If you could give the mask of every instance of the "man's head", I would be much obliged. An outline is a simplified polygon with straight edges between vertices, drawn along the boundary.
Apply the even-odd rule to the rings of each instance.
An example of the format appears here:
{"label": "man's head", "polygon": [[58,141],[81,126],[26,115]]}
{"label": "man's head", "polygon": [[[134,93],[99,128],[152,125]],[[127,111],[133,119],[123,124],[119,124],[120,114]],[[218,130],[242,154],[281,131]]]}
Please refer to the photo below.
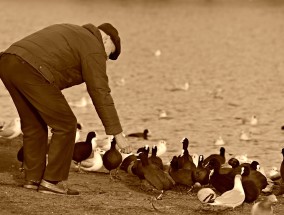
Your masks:
{"label": "man's head", "polygon": [[[101,35],[103,36],[103,40],[106,50],[107,54],[109,54],[109,59],[114,60],[116,60],[120,54],[121,50],[121,46],[120,39],[117,29],[112,26],[112,25],[108,23],[104,23],[100,25],[97,28],[104,32],[107,36]],[[114,48],[113,46],[114,44]],[[109,40],[110,39],[112,40]]]}

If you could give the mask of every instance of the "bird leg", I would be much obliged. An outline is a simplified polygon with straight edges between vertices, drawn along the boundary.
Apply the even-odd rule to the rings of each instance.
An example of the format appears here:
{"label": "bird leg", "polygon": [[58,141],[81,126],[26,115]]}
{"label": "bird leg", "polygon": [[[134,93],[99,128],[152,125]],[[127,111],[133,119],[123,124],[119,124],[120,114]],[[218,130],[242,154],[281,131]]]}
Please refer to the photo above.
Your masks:
{"label": "bird leg", "polygon": [[192,191],[193,187],[192,185],[187,191],[187,195],[188,194]]}
{"label": "bird leg", "polygon": [[162,190],[158,197],[155,199],[160,200],[162,200],[162,195],[163,197],[164,190]]}
{"label": "bird leg", "polygon": [[155,211],[161,211],[154,205],[154,201],[158,200],[157,199],[152,197],[150,200],[151,205]]}
{"label": "bird leg", "polygon": [[78,165],[78,173],[84,173],[81,169],[81,162],[79,162]]}
{"label": "bird leg", "polygon": [[19,167],[20,172],[23,172],[24,170],[24,166],[23,168],[24,164],[23,161],[20,168]]}
{"label": "bird leg", "polygon": [[120,176],[118,174],[118,169],[115,169],[115,172],[113,176],[111,173],[113,171],[110,171],[110,179],[113,180],[118,179],[116,180],[121,180]]}

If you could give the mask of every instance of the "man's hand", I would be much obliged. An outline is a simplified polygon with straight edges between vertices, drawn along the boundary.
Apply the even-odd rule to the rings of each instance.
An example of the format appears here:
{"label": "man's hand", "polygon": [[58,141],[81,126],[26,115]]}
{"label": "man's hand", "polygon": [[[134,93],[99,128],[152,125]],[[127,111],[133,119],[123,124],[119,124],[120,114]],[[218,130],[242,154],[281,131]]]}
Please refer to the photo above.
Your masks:
{"label": "man's hand", "polygon": [[128,142],[124,135],[122,134],[124,133],[120,133],[116,135],[114,135],[114,136],[116,140],[118,146],[121,150],[122,153],[131,153],[133,149],[132,148],[132,147]]}

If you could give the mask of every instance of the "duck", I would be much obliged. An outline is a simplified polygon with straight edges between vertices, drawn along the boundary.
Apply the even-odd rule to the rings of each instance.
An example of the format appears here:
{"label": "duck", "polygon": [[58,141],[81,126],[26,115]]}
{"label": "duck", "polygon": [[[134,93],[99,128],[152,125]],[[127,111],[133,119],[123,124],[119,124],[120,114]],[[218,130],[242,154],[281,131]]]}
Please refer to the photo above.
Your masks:
{"label": "duck", "polygon": [[[258,170],[260,169],[260,165],[259,162],[255,161],[253,161],[250,165],[249,163],[250,171],[250,176],[255,182],[257,186],[260,190],[260,192],[267,187],[268,184],[269,186],[267,179],[265,175],[259,171]],[[247,164],[241,164],[244,165],[249,165]]]}
{"label": "duck", "polygon": [[167,142],[164,140],[159,140],[158,144],[157,145],[157,156],[159,157],[163,155],[167,152]]}
{"label": "duck", "polygon": [[242,184],[244,189],[245,195],[245,202],[250,203],[251,203],[257,200],[260,194],[260,190],[257,186],[254,180],[254,178],[250,177],[250,170],[249,166],[244,166],[240,168],[243,168],[242,179]]}
{"label": "duck", "polygon": [[283,157],[282,160],[280,167],[280,174],[283,182],[284,180],[284,149],[283,147],[281,152]]}
{"label": "duck", "polygon": [[192,165],[193,163],[194,165],[193,160],[188,151],[189,142],[188,138],[184,137],[181,141],[182,145],[182,151],[181,155],[178,156],[178,167],[183,169],[184,165],[188,165],[189,168],[193,167]]}
{"label": "duck", "polygon": [[152,147],[152,153],[150,157],[148,158],[150,163],[155,165],[161,169],[162,171],[163,169],[163,162],[161,158],[157,156],[157,147],[158,146],[154,145]]}
{"label": "duck", "polygon": [[[116,140],[114,136],[111,142],[111,145],[110,149],[105,152],[102,158],[103,159],[103,163],[104,167],[108,170],[110,175],[110,179],[112,180],[115,178],[119,179],[119,176],[118,178],[117,173],[118,169],[117,169],[120,165],[122,161],[122,156],[120,152],[116,149]],[[116,170],[114,177],[111,172],[113,171],[111,170]]]}
{"label": "duck", "polygon": [[81,162],[86,159],[89,158],[93,151],[96,147],[97,146],[96,139],[96,132],[92,131],[88,133],[85,141],[76,142],[74,146],[73,154],[72,159],[74,161],[77,163],[78,163],[78,169],[80,173],[80,170]]}
{"label": "duck", "polygon": [[195,181],[194,182],[193,172],[192,170],[180,168],[178,166],[178,158],[177,156],[173,156],[172,161],[171,159],[169,170],[168,169],[169,174],[175,182],[177,184],[185,185],[186,186],[191,187],[193,186]]}
{"label": "duck", "polygon": [[12,139],[20,135],[21,133],[22,135],[21,127],[21,123],[20,118],[16,117],[18,118],[13,119],[9,124],[4,126],[0,131],[0,137],[8,139]]}
{"label": "duck", "polygon": [[129,137],[144,138],[142,139],[148,140],[148,135],[149,137],[150,131],[148,129],[144,129],[144,131],[142,132],[131,133],[125,136]]}
{"label": "duck", "polygon": [[228,164],[234,169],[240,166],[240,163],[238,159],[233,157],[229,159]]}
{"label": "duck", "polygon": [[145,179],[144,174],[142,170],[142,163],[139,157],[139,154],[142,153],[146,153],[148,156],[150,149],[148,145],[146,145],[143,147],[138,149],[137,152],[138,156],[137,154],[137,159],[133,162],[131,162],[131,166],[130,170],[128,167],[128,172],[129,172],[137,176],[141,180]]}
{"label": "duck", "polygon": [[272,206],[278,201],[275,195],[274,194],[270,194],[272,195],[262,197],[264,198],[264,199],[258,202],[253,205],[251,211],[251,215],[273,215],[273,208]]}
{"label": "duck", "polygon": [[93,156],[85,160],[81,161],[81,169],[88,172],[92,172],[100,170],[103,166],[102,153],[104,153],[99,147],[95,148],[93,152]]}
{"label": "duck", "polygon": [[[122,162],[120,166],[120,169],[126,171],[124,172],[128,172],[129,168],[129,166],[134,164],[137,160],[137,156],[134,154],[132,154],[126,157],[126,158],[122,160]],[[130,173],[132,173],[131,171]]]}
{"label": "duck", "polygon": [[203,164],[204,157],[203,155],[199,155],[199,158],[197,167],[193,173],[194,179],[194,180],[202,185],[207,185],[209,182],[210,169],[208,167],[204,167]]}
{"label": "duck", "polygon": [[233,188],[234,184],[234,178],[236,174],[235,172],[230,172],[225,174],[221,174],[220,172],[221,166],[220,161],[216,158],[212,158],[206,166],[207,167],[211,170],[209,180],[209,184],[210,184],[221,194]]}
{"label": "duck", "polygon": [[148,153],[146,152],[140,152],[138,156],[141,161],[142,165],[142,168],[141,168],[144,175],[146,181],[150,184],[156,189],[162,192],[160,194],[157,198],[157,199],[161,199],[164,192],[165,191],[170,189],[174,186],[174,182],[170,176],[170,175],[165,172],[156,166],[152,164],[149,163],[148,157]]}
{"label": "duck", "polygon": [[196,167],[192,160],[191,156],[189,154],[187,148],[186,150],[182,149],[182,151],[181,155],[178,156],[178,168],[181,169],[181,168],[188,169],[194,171],[195,171]]}
{"label": "duck", "polygon": [[243,203],[245,199],[245,193],[242,184],[242,180],[241,182],[242,177],[240,174],[236,174],[234,178],[233,187],[232,189],[225,192],[220,196],[216,197],[213,203],[208,203],[211,205],[216,205],[224,207],[230,207],[234,209],[235,208],[243,204]]}
{"label": "duck", "polygon": [[225,149],[224,147],[220,147],[220,153],[218,154],[212,154],[208,156],[208,157],[204,159],[203,164],[206,165],[207,165],[212,158],[213,158],[217,159],[220,163],[221,165],[225,163],[226,162],[225,155]]}

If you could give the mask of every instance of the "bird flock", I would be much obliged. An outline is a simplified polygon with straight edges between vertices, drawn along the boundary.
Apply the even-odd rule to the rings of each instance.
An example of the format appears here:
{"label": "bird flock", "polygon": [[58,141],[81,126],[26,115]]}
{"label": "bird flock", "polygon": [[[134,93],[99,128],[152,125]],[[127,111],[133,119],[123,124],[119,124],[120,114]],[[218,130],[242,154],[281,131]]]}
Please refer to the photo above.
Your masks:
{"label": "bird flock", "polygon": [[[87,135],[85,141],[79,141],[81,132],[83,125],[78,123],[76,138],[73,155],[73,161],[79,172],[85,171],[92,172],[100,171],[103,168],[109,171],[110,180],[121,180],[119,176],[119,170],[131,175],[136,176],[139,181],[146,181],[156,190],[160,192],[156,199],[161,199],[166,191],[172,189],[176,186],[182,186],[186,188],[187,192],[191,192],[195,187],[200,190],[208,191],[208,195],[198,199],[203,203],[212,207],[219,206],[233,208],[240,206],[245,202],[250,203],[254,203],[252,209],[251,214],[272,214],[273,208],[271,206],[277,202],[276,196],[282,195],[284,190],[274,190],[275,185],[282,184],[284,179],[284,147],[281,151],[283,158],[280,168],[274,167],[270,172],[266,173],[257,161],[250,161],[246,158],[240,157],[236,157],[226,158],[224,143],[222,137],[217,140],[215,145],[220,146],[220,151],[205,158],[203,155],[191,154],[190,151],[189,139],[185,137],[181,141],[180,150],[180,154],[174,155],[168,163],[163,162],[160,156],[167,152],[167,148],[166,141],[161,140],[150,149],[149,145],[145,145],[137,149],[136,153],[124,154],[120,150],[116,145],[116,141],[113,136],[109,137],[104,146],[98,148],[97,139],[97,135],[95,131],[90,131]],[[0,130],[0,137],[10,139],[14,138],[21,134],[20,118],[16,118],[6,125],[5,123],[1,123]],[[150,134],[150,130],[146,129],[142,132],[133,133],[126,135],[126,138],[141,138],[147,141]],[[21,147],[17,155],[18,160],[23,163],[24,162],[23,147]],[[257,118],[253,117],[251,121],[252,126],[257,124]],[[208,188],[212,188],[215,195],[207,190]],[[260,200],[264,193],[265,197]]]}

